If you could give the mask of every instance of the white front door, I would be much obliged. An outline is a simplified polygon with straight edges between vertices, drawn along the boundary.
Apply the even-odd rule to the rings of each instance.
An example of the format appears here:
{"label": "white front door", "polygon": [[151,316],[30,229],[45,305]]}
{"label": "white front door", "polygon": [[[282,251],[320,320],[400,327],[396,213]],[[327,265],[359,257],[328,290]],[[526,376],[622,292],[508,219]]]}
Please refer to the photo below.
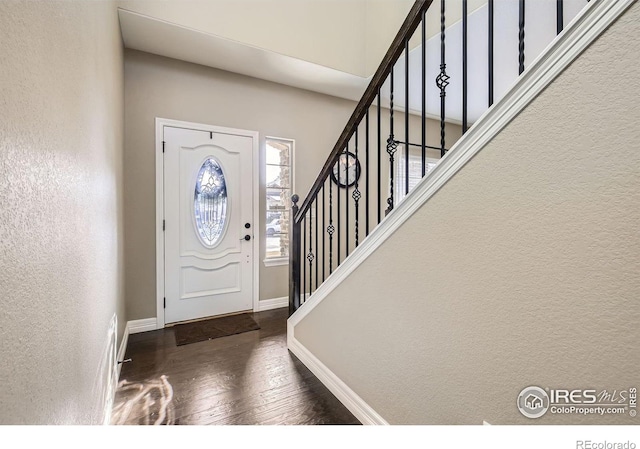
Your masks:
{"label": "white front door", "polygon": [[254,232],[253,209],[253,137],[230,132],[214,132],[165,126],[163,134],[164,149],[165,279],[165,324],[252,309],[253,299],[253,242]]}

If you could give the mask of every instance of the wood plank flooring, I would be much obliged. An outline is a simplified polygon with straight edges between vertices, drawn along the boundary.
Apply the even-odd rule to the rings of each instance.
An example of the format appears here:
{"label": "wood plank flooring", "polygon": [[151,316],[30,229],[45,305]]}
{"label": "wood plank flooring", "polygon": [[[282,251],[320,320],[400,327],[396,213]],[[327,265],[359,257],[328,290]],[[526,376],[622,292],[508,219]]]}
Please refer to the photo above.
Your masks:
{"label": "wood plank flooring", "polygon": [[318,424],[360,424],[357,420],[331,393],[286,347],[286,330],[287,308],[252,314],[259,326],[260,330],[177,347],[172,328],[130,335],[126,356],[133,361],[123,365],[111,420],[112,424],[191,424],[195,425]]}

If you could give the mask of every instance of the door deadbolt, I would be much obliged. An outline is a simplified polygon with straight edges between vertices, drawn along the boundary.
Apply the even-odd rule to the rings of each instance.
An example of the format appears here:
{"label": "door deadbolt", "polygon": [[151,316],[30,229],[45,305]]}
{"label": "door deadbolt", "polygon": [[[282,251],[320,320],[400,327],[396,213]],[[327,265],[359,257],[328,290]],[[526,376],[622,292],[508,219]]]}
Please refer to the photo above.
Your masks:
{"label": "door deadbolt", "polygon": [[245,223],[244,227],[247,229],[249,229],[251,226],[251,224],[249,223]]}

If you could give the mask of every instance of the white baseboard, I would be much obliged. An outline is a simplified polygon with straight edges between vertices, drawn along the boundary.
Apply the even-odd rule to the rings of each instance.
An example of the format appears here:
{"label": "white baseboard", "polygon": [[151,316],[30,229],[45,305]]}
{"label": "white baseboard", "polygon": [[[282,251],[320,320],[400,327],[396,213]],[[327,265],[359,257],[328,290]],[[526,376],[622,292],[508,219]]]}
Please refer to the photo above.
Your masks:
{"label": "white baseboard", "polygon": [[151,331],[157,329],[157,322],[156,318],[149,318],[147,319],[142,319],[138,320],[128,321],[127,326],[129,330],[129,334],[133,334],[143,332]]}
{"label": "white baseboard", "polygon": [[280,308],[288,307],[289,303],[289,298],[286,296],[282,297],[264,300],[259,300],[259,306],[257,312],[275,309]]}
{"label": "white baseboard", "polygon": [[123,361],[125,355],[128,342],[129,332],[129,323],[126,324],[124,331],[123,336],[118,349],[116,361],[117,365],[117,374],[116,379],[119,381],[122,364],[117,362]]}
{"label": "white baseboard", "polygon": [[128,343],[129,335],[132,334],[154,330],[156,330],[157,321],[156,318],[147,318],[149,319],[144,319],[129,321],[127,323],[124,330],[122,339],[119,346],[117,354],[117,379],[119,380],[122,366],[120,362],[124,360]]}
{"label": "white baseboard", "polygon": [[336,397],[362,424],[369,425],[389,425],[389,423],[347,385],[334,373],[297,340],[295,339],[293,326],[289,321],[288,325],[287,340],[288,348]]}

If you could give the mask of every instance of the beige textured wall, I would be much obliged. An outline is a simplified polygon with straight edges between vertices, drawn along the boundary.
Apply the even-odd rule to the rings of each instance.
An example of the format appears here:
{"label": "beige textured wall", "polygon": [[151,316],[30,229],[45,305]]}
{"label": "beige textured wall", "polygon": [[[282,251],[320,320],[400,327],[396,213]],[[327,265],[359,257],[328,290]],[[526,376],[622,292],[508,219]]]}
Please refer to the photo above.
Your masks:
{"label": "beige textured wall", "polygon": [[[155,118],[159,117],[259,131],[260,136],[261,167],[263,163],[265,139],[266,135],[296,139],[296,156],[295,191],[302,196],[307,192],[324,162],[326,157],[355,106],[352,102],[214,69],[135,51],[125,50],[125,186],[127,193],[125,202],[127,245],[127,269],[126,280],[127,310],[131,320],[156,316],[155,272]],[[268,299],[286,296],[288,288],[288,266],[265,268],[263,263],[265,247],[261,241],[260,258],[260,299]],[[264,180],[261,172],[260,218],[263,225],[265,215]]]}
{"label": "beige textured wall", "polygon": [[122,45],[114,2],[61,1],[0,1],[0,194],[0,358],[0,424],[99,423],[103,421],[108,377],[108,352],[113,350],[114,336],[109,334],[111,321],[117,314],[120,337],[124,328],[122,147],[123,131],[123,80]]}
{"label": "beige textured wall", "polygon": [[640,155],[638,59],[640,4],[636,4],[601,37],[345,281],[295,328],[295,337],[390,423],[481,424],[484,419],[493,424],[632,424],[638,420],[624,416],[547,415],[534,421],[523,417],[516,408],[516,396],[525,387],[624,389],[638,385],[640,292]]}
{"label": "beige textured wall", "polygon": [[369,76],[365,71],[365,56],[364,47],[365,29],[364,0],[153,0],[120,0],[121,7],[126,9],[272,51],[361,76]]}

